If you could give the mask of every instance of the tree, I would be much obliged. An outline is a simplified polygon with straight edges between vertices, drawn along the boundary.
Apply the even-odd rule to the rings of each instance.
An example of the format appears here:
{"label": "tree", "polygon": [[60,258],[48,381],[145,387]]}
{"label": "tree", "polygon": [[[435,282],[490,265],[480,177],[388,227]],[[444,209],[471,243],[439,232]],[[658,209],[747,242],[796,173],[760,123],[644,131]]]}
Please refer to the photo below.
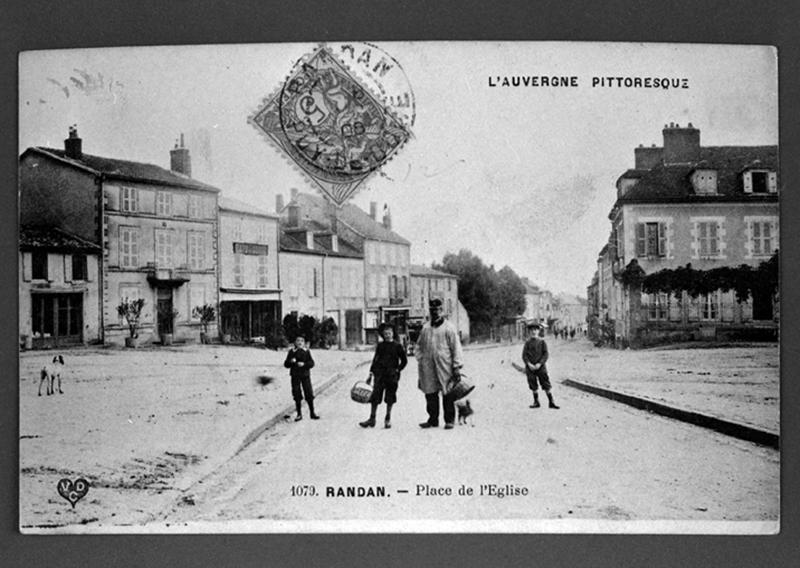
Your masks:
{"label": "tree", "polygon": [[526,306],[525,293],[526,289],[521,277],[514,272],[510,267],[504,266],[497,274],[497,303],[496,307],[499,318],[514,318],[522,315],[525,311]]}
{"label": "tree", "polygon": [[120,303],[117,307],[117,311],[120,317],[125,317],[129,330],[130,338],[136,338],[138,335],[139,322],[141,317],[143,308],[145,304],[145,300],[141,298],[135,299],[130,299],[126,297]]}

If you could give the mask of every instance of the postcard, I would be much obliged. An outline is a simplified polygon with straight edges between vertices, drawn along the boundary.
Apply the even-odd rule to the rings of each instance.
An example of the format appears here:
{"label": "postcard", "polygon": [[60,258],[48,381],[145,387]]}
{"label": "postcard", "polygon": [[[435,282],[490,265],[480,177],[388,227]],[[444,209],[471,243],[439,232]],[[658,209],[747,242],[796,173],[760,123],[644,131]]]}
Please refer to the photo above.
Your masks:
{"label": "postcard", "polygon": [[772,46],[566,42],[353,42],[128,47],[22,52],[19,59],[19,528],[25,534],[192,533],[498,533],[775,534],[780,531],[779,200],[777,51]]}

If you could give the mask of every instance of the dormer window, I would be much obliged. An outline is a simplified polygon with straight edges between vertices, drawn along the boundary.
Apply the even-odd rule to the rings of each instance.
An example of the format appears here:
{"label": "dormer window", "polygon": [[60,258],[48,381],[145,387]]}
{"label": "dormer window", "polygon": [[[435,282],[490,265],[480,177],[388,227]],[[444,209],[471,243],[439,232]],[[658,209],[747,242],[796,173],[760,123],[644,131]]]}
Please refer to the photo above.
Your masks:
{"label": "dormer window", "polygon": [[762,194],[777,193],[777,177],[776,173],[768,170],[748,170],[743,173],[743,187],[745,193]]}
{"label": "dormer window", "polygon": [[717,194],[717,171],[709,169],[698,169],[691,175],[691,181],[696,194]]}

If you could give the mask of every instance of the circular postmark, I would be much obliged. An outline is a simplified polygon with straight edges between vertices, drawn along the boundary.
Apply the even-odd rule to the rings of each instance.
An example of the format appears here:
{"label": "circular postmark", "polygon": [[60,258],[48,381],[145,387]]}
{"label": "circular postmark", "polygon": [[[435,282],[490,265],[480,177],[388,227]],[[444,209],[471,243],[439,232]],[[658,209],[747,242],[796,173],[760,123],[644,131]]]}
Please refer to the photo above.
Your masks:
{"label": "circular postmark", "polygon": [[313,176],[336,182],[362,178],[384,164],[409,138],[407,127],[344,66],[323,46],[309,57],[299,62],[281,88],[277,106],[281,129],[291,154],[300,159]]}

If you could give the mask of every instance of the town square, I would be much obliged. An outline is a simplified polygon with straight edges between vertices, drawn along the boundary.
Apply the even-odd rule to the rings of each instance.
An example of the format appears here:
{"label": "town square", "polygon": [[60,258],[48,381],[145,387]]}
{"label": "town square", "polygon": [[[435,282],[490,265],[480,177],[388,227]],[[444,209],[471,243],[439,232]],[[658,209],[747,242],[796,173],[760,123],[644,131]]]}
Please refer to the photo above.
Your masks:
{"label": "town square", "polygon": [[20,55],[19,224],[19,527],[24,533],[213,532],[528,532],[775,534],[780,528],[779,199],[782,189],[777,140],[777,63],[774,49],[761,46],[518,43],[334,43],[122,48],[31,52]]}

